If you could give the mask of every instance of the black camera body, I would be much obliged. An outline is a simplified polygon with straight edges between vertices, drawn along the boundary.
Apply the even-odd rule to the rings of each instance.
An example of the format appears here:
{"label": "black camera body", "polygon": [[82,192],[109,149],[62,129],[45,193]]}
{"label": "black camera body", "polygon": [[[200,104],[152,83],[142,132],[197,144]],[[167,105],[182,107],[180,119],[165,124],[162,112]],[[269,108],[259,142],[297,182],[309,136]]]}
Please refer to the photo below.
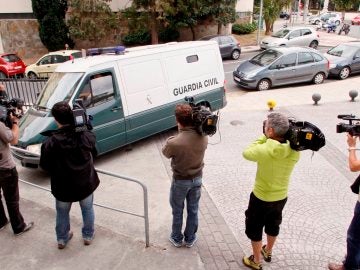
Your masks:
{"label": "black camera body", "polygon": [[17,98],[13,98],[10,100],[4,98],[0,98],[0,121],[4,123],[7,127],[12,128],[12,120],[11,122],[10,114],[11,114],[19,119],[24,115],[23,107],[24,103],[22,99]]}
{"label": "black camera body", "polygon": [[296,121],[293,119],[289,119],[289,129],[285,137],[290,143],[290,147],[294,150],[299,151],[308,150],[317,151],[324,146],[326,142],[325,137],[321,130],[314,125],[306,121]]}
{"label": "black camera body", "polygon": [[211,136],[215,134],[217,130],[218,116],[210,111],[210,109],[202,105],[195,106],[194,102],[194,98],[192,97],[185,97],[185,101],[187,101],[191,107],[192,109],[192,115],[193,125],[195,126],[196,130],[200,135],[204,136],[208,135]]}
{"label": "black camera body", "polygon": [[83,104],[83,100],[81,99],[76,99],[73,105],[72,113],[73,115],[75,132],[79,132],[87,130],[92,130],[93,128],[91,123],[92,117],[93,116],[88,116],[85,108]]}
{"label": "black camera body", "polygon": [[347,115],[338,115],[339,120],[340,119],[349,121],[349,123],[341,123],[337,124],[336,128],[336,132],[339,133],[348,132],[350,135],[355,136],[360,136],[360,122],[356,123],[353,123],[353,121],[360,121],[360,118],[356,117],[355,115],[349,114]]}
{"label": "black camera body", "polygon": [[[326,144],[325,137],[321,130],[314,125],[306,121],[297,121],[293,118],[289,118],[289,128],[287,132],[283,138],[290,142],[290,146],[293,150],[298,151],[308,150],[317,151]],[[263,123],[263,134],[265,134],[265,120]]]}

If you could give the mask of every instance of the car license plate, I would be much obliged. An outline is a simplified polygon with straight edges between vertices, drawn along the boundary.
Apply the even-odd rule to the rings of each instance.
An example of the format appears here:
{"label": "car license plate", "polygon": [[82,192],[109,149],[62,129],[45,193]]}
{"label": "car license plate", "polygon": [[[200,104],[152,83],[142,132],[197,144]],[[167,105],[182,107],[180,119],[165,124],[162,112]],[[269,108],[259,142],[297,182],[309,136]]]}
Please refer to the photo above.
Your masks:
{"label": "car license plate", "polygon": [[239,83],[241,81],[240,78],[239,78],[235,76],[234,75],[234,80],[238,81]]}

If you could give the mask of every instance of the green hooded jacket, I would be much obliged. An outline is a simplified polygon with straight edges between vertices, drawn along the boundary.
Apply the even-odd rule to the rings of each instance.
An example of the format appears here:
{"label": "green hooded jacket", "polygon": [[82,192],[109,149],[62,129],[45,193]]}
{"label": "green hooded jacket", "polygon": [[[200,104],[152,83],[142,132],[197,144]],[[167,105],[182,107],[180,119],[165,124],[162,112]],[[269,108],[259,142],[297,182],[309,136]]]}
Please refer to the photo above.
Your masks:
{"label": "green hooded jacket", "polygon": [[243,157],[248,160],[257,162],[257,171],[253,193],[258,199],[269,202],[278,201],[286,198],[287,196],[290,177],[294,167],[300,157],[300,153],[290,148],[290,142],[282,143],[272,139],[268,139],[265,135],[263,135],[255,141],[243,151]]}

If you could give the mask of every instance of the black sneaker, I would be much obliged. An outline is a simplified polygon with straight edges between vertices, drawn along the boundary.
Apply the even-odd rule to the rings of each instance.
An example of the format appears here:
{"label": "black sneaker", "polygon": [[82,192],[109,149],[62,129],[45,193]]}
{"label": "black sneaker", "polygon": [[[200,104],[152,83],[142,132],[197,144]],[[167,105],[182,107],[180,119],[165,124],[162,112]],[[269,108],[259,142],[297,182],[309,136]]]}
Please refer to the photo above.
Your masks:
{"label": "black sneaker", "polygon": [[8,223],[9,225],[9,220],[7,220],[5,224],[0,227],[0,231],[4,229],[7,225]]}
{"label": "black sneaker", "polygon": [[73,236],[73,232],[71,230],[68,234],[68,240],[65,242],[62,240],[58,242],[58,249],[64,249],[69,241],[71,240]]}
{"label": "black sneaker", "polygon": [[182,246],[182,242],[179,242],[175,241],[170,235],[169,240],[174,246],[178,248]]}
{"label": "black sneaker", "polygon": [[15,236],[19,236],[28,231],[34,226],[34,222],[30,222],[27,224],[26,225],[22,231],[18,233],[15,233]]}
{"label": "black sneaker", "polygon": [[198,239],[196,235],[195,234],[195,238],[190,242],[186,242],[185,240],[185,245],[188,249],[189,248],[193,247],[195,243],[196,243]]}
{"label": "black sneaker", "polygon": [[246,266],[255,270],[263,270],[261,263],[258,263],[254,262],[254,256],[252,255],[248,257],[244,256],[243,259],[243,264]]}
{"label": "black sneaker", "polygon": [[264,245],[261,250],[261,254],[262,254],[265,261],[267,262],[271,262],[272,253],[266,250],[266,245]]}

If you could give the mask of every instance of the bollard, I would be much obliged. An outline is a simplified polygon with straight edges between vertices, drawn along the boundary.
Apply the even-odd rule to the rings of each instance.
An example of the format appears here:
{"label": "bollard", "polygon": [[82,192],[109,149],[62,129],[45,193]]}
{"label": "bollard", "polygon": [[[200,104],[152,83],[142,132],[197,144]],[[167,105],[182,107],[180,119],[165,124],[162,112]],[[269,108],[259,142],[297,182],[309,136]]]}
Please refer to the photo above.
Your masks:
{"label": "bollard", "polygon": [[267,106],[269,107],[269,111],[273,111],[273,110],[276,105],[276,101],[272,99],[271,99],[267,101]]}
{"label": "bollard", "polygon": [[314,105],[318,105],[318,101],[320,101],[321,97],[322,96],[318,93],[314,93],[312,96],[312,100],[314,101]]}
{"label": "bollard", "polygon": [[358,95],[358,91],[356,90],[350,90],[349,93],[349,95],[351,99],[350,101],[353,102],[355,101],[355,99]]}

